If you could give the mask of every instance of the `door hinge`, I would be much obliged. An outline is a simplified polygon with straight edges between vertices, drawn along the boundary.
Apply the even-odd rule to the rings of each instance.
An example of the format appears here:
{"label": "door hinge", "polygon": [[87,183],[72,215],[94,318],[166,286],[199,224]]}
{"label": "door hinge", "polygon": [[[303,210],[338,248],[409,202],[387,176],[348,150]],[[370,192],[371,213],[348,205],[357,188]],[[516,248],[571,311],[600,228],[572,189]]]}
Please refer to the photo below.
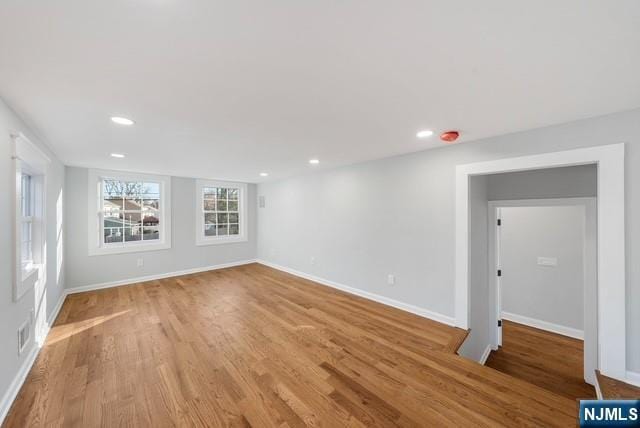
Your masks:
{"label": "door hinge", "polygon": [[500,276],[498,277],[502,276],[502,272],[501,269],[498,269],[497,272],[497,276]]}
{"label": "door hinge", "polygon": [[502,320],[499,320],[497,321],[498,327],[502,327]]}
{"label": "door hinge", "polygon": [[497,219],[497,225],[500,226],[501,226],[501,219]]}

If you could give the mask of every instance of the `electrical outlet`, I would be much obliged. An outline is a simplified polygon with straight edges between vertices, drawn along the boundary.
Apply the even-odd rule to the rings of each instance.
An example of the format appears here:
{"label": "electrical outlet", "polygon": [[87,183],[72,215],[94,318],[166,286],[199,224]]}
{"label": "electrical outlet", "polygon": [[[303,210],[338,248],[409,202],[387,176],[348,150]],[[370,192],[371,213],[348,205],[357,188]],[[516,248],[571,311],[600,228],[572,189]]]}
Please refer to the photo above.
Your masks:
{"label": "electrical outlet", "polygon": [[316,259],[313,255],[311,258],[310,256],[310,263],[311,265],[315,265],[316,261]]}
{"label": "electrical outlet", "polygon": [[137,261],[137,267],[142,267],[144,264],[144,259],[142,258],[138,258]]}
{"label": "electrical outlet", "polygon": [[391,274],[389,274],[387,278],[387,281],[388,285],[395,285],[395,276]]}

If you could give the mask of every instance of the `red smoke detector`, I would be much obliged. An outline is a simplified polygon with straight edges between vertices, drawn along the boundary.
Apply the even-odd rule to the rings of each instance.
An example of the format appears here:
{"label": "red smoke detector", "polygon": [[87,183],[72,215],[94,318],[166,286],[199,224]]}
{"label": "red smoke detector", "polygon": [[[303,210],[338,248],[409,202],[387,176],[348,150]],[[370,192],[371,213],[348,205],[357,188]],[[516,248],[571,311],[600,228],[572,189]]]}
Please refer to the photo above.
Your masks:
{"label": "red smoke detector", "polygon": [[451,143],[455,141],[459,136],[459,132],[457,131],[447,131],[443,133],[442,133],[440,137],[443,141],[447,143]]}

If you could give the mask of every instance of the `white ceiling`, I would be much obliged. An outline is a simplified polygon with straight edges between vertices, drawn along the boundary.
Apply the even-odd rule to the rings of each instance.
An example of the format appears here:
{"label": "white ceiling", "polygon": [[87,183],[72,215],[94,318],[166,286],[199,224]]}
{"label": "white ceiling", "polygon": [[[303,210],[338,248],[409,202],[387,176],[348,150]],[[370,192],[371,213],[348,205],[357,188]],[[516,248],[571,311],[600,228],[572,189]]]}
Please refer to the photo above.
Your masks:
{"label": "white ceiling", "polygon": [[[0,6],[0,95],[49,142],[65,164],[259,182],[259,172],[269,171],[269,180],[308,171],[440,146],[439,139],[417,140],[414,133],[423,128],[460,130],[465,141],[640,107],[640,0],[484,0],[383,0],[271,0],[111,0],[107,1],[63,0],[49,1],[3,0]],[[109,116],[128,116],[138,123],[129,128],[111,124]],[[306,161],[317,156],[322,164],[313,168]],[[112,159],[110,152],[127,153],[126,159]]]}

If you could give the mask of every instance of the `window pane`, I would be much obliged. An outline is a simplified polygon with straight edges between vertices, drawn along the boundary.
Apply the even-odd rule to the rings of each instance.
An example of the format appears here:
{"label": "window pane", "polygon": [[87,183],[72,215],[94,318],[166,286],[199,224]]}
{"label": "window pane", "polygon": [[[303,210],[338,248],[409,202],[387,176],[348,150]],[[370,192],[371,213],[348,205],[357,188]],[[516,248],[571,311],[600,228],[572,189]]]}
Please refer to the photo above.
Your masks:
{"label": "window pane", "polygon": [[216,226],[214,225],[205,225],[205,236],[216,236]]}
{"label": "window pane", "polygon": [[239,223],[239,217],[238,213],[229,213],[228,218],[229,223]]}
{"label": "window pane", "polygon": [[155,182],[133,181],[123,181],[112,179],[103,180],[103,215],[104,243],[126,243],[144,240],[160,240],[160,207],[161,183]]}
{"label": "window pane", "polygon": [[158,210],[160,204],[159,199],[143,199],[142,204],[143,202],[143,209],[146,210]]}
{"label": "window pane", "polygon": [[215,199],[216,197],[217,190],[216,188],[206,187],[203,190],[203,197],[206,199]]}
{"label": "window pane", "polygon": [[130,227],[136,225],[140,225],[142,222],[142,213],[140,212],[126,212],[120,214],[120,218],[123,219],[124,227]]}
{"label": "window pane", "polygon": [[204,210],[207,211],[215,211],[216,209],[216,201],[214,200],[206,200],[205,198],[204,203]]}
{"label": "window pane", "polygon": [[155,199],[159,199],[160,197],[160,184],[158,183],[146,182],[142,184],[142,189],[141,193],[143,194],[143,198]]}
{"label": "window pane", "polygon": [[225,188],[217,188],[217,198],[220,199],[226,199],[227,197],[227,189]]}
{"label": "window pane", "polygon": [[217,210],[220,211],[226,211],[227,209],[227,201],[225,200],[220,200],[220,198],[217,202]]}
{"label": "window pane", "polygon": [[140,241],[142,237],[142,226],[134,226],[136,227],[126,228],[124,230],[124,238],[125,242],[138,241]]}
{"label": "window pane", "polygon": [[123,209],[123,188],[122,183],[117,181],[111,180],[103,180],[103,210],[106,212],[111,212]]}
{"label": "window pane", "polygon": [[111,228],[122,228],[124,225],[124,220],[118,215],[113,215],[107,216],[105,213],[104,222],[104,226],[105,230]]}
{"label": "window pane", "polygon": [[109,243],[123,242],[123,229],[121,228],[104,228],[104,243],[108,244]]}
{"label": "window pane", "polygon": [[219,223],[223,223],[223,224],[228,222],[228,214],[226,213],[218,213],[217,216],[217,222]]}
{"label": "window pane", "polygon": [[239,225],[237,224],[230,224],[229,227],[229,235],[239,235]]}
{"label": "window pane", "polygon": [[145,226],[149,226],[158,227],[160,223],[159,219],[155,213],[145,213],[143,217],[143,225]]}
{"label": "window pane", "polygon": [[143,183],[139,182],[125,182],[124,185],[124,210],[142,210],[142,193]]}
{"label": "window pane", "polygon": [[150,240],[158,240],[160,236],[159,233],[159,228],[155,227],[145,227],[147,226],[143,227],[143,240],[147,241]]}
{"label": "window pane", "polygon": [[218,226],[217,232],[218,230],[218,236],[224,236],[228,235],[228,228],[227,224],[221,225],[220,223]]}
{"label": "window pane", "polygon": [[21,238],[21,260],[23,263],[32,261],[32,223],[27,221],[22,223]]}
{"label": "window pane", "polygon": [[238,189],[228,189],[228,199],[231,200],[238,200]]}
{"label": "window pane", "polygon": [[22,174],[21,183],[21,212],[23,217],[28,217],[33,215],[32,211],[31,196],[31,185],[32,177],[27,174]]}
{"label": "window pane", "polygon": [[205,213],[205,224],[213,224],[217,223],[216,218],[216,214],[214,213]]}
{"label": "window pane", "polygon": [[27,221],[26,221],[22,223],[22,230],[21,237],[23,241],[29,241],[32,239],[31,234],[32,229],[31,222]]}
{"label": "window pane", "polygon": [[227,206],[228,204],[228,211],[238,211],[238,203],[237,199],[236,201],[229,200]]}

